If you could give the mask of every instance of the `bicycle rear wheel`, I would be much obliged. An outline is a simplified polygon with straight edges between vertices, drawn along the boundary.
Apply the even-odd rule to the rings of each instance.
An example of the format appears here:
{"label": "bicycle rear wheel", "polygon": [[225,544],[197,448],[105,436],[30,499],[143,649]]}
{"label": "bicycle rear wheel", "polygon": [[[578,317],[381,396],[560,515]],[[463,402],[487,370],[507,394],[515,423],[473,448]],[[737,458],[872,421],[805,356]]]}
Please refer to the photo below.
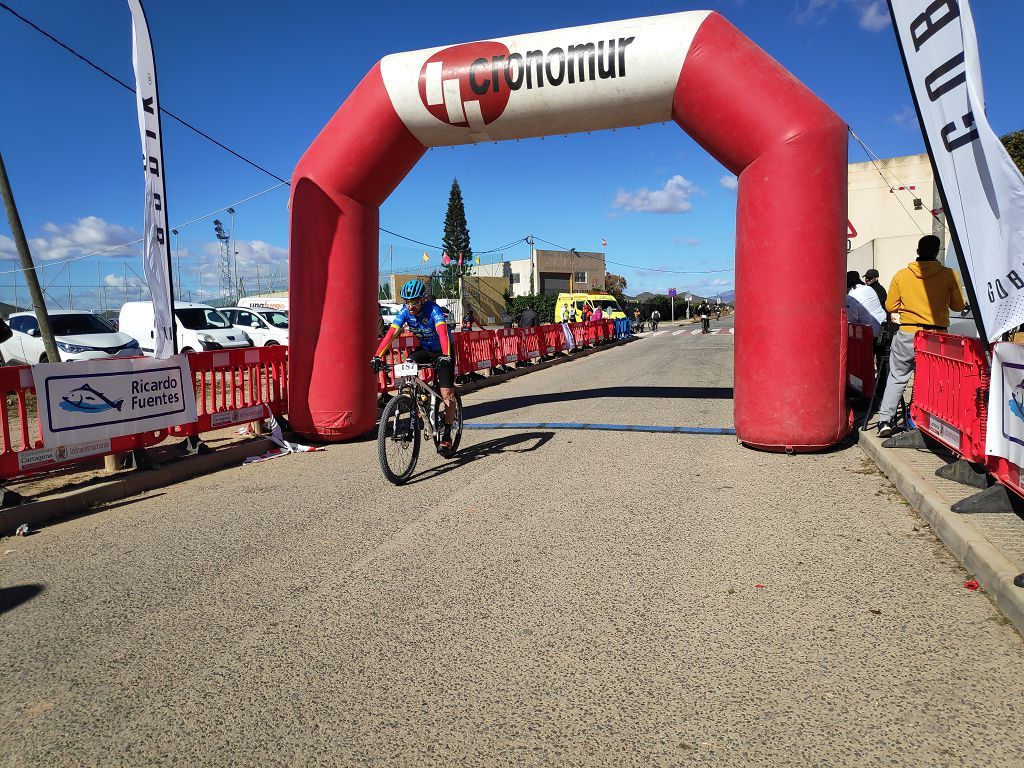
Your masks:
{"label": "bicycle rear wheel", "polygon": [[451,447],[447,449],[442,449],[440,445],[440,437],[437,438],[437,450],[440,455],[445,458],[450,458],[455,455],[458,449],[461,438],[463,426],[463,418],[461,398],[457,392],[455,394],[455,405],[456,411],[455,418],[451,426]]}
{"label": "bicycle rear wheel", "polygon": [[418,458],[421,437],[415,403],[409,395],[400,395],[389,401],[382,414],[378,432],[378,454],[380,466],[386,479],[396,485],[404,484],[413,473]]}

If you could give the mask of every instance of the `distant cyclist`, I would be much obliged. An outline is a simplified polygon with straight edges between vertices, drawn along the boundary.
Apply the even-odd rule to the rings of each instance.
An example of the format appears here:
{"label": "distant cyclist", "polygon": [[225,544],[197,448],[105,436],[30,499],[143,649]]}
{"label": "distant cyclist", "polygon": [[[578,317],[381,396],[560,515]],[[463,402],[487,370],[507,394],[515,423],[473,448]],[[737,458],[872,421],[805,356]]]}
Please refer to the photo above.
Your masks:
{"label": "distant cyclist", "polygon": [[441,448],[451,448],[451,425],[456,415],[454,394],[454,366],[448,329],[442,309],[433,301],[426,300],[426,286],[421,280],[413,279],[403,285],[401,293],[405,306],[396,316],[380,343],[371,362],[371,367],[376,373],[384,368],[382,356],[393,338],[405,325],[420,341],[420,348],[410,354],[407,360],[421,364],[434,364],[440,393],[445,404],[445,428],[442,434]]}
{"label": "distant cyclist", "polygon": [[651,328],[652,332],[657,331],[658,325],[661,319],[660,312],[656,309],[650,314]]}
{"label": "distant cyclist", "polygon": [[702,333],[706,334],[710,332],[710,317],[712,310],[706,298],[698,307],[697,311],[702,323]]}

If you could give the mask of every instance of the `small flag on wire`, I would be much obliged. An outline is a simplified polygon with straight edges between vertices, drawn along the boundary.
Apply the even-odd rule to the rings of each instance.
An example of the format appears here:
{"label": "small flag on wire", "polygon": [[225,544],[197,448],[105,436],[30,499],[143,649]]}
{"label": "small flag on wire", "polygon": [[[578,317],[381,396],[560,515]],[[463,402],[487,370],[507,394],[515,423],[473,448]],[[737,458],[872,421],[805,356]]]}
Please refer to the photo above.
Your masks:
{"label": "small flag on wire", "polygon": [[463,264],[463,254],[460,252],[458,260],[458,265],[460,268]]}
{"label": "small flag on wire", "polygon": [[442,265],[447,266],[451,263],[451,259],[446,252],[442,254],[441,261]]}
{"label": "small flag on wire", "polygon": [[480,263],[480,258],[478,255],[475,259],[475,264],[479,266],[481,262]]}
{"label": "small flag on wire", "polygon": [[429,256],[427,252],[424,252],[423,255],[423,260],[424,262],[428,262],[430,257]]}
{"label": "small flag on wire", "polygon": [[607,246],[607,244],[606,239],[602,238],[601,245],[602,243],[602,248],[606,248]]}

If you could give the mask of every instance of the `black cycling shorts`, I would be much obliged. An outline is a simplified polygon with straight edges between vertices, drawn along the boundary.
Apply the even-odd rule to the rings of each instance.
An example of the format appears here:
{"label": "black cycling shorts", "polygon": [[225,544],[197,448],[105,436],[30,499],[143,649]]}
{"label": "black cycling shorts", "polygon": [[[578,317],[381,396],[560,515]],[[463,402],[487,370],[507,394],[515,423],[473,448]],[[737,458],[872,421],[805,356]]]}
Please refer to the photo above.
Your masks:
{"label": "black cycling shorts", "polygon": [[[454,359],[450,357],[448,365],[438,365],[435,370],[438,387],[446,388],[454,388]],[[442,355],[442,353],[429,351],[424,349],[418,349],[408,355],[408,360],[420,364],[434,364]]]}

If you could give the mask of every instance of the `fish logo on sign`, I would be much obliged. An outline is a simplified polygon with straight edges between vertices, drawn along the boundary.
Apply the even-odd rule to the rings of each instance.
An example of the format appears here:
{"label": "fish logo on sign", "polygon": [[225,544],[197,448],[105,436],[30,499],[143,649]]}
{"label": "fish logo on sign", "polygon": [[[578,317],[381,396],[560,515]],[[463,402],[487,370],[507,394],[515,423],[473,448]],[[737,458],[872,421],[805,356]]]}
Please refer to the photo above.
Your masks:
{"label": "fish logo on sign", "polygon": [[89,383],[70,391],[61,397],[60,408],[66,411],[84,413],[100,413],[114,409],[121,411],[124,399],[112,401],[102,393],[96,390]]}
{"label": "fish logo on sign", "polygon": [[1010,399],[1008,402],[1008,406],[1011,413],[1024,421],[1024,379],[1012,390]]}

